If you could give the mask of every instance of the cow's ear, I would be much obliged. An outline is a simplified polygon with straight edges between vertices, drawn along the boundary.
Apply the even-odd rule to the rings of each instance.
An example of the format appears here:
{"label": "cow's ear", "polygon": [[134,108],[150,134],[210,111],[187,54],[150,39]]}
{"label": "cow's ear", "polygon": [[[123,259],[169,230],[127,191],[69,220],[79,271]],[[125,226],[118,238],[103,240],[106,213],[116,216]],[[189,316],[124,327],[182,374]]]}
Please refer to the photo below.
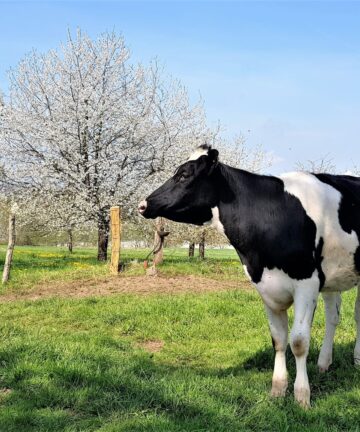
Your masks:
{"label": "cow's ear", "polygon": [[209,158],[211,163],[216,165],[218,161],[218,157],[219,153],[218,150],[214,149],[210,149],[208,153]]}

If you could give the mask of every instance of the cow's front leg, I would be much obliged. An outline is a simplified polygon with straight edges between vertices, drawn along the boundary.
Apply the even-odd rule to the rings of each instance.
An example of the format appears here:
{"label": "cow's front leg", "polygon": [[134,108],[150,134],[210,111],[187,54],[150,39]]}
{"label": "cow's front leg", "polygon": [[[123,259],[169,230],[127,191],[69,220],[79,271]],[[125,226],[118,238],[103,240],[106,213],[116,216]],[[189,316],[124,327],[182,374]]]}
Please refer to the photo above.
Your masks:
{"label": "cow's front leg", "polygon": [[301,281],[296,285],[294,296],[294,322],[291,333],[290,340],[290,345],[296,361],[296,379],[294,385],[294,393],[296,401],[305,408],[310,406],[310,388],[308,379],[306,363],[309,349],[310,339],[310,334],[313,317],[317,302],[319,287],[319,282],[313,279]]}
{"label": "cow's front leg", "polygon": [[322,295],[325,303],[326,325],[325,335],[319,356],[318,361],[319,372],[323,372],[327,371],[332,362],[332,358],[333,344],[336,327],[339,322],[340,314],[341,298],[340,293],[336,292],[331,292],[325,293],[325,291]]}
{"label": "cow's front leg", "polygon": [[274,311],[266,305],[265,306],[269,322],[269,325],[275,351],[275,358],[271,395],[275,397],[285,396],[288,384],[286,362],[285,354],[288,341],[288,320],[287,311]]}

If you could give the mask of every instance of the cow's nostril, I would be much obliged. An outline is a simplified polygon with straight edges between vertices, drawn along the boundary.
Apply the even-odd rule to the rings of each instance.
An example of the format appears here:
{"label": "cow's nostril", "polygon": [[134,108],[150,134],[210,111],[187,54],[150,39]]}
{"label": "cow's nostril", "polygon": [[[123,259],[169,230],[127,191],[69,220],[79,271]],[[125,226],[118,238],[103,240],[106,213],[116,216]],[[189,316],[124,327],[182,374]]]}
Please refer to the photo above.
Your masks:
{"label": "cow's nostril", "polygon": [[145,211],[147,207],[147,203],[144,199],[144,201],[141,201],[139,204],[138,209],[139,213],[143,214]]}

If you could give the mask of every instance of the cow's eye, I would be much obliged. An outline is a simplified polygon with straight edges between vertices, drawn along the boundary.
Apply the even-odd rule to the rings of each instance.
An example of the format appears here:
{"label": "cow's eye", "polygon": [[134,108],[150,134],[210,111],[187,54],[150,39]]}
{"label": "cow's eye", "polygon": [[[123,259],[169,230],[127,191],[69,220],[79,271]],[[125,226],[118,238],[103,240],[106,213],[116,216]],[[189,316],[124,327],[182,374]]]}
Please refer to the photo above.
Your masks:
{"label": "cow's eye", "polygon": [[182,182],[184,182],[188,177],[186,174],[182,173],[179,177],[179,181]]}

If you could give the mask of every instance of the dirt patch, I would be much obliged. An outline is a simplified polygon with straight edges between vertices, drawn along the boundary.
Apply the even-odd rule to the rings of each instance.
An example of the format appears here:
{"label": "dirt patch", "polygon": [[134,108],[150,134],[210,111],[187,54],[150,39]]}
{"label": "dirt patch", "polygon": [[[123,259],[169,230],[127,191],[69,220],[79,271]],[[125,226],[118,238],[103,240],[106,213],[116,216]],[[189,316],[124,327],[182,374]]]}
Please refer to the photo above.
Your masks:
{"label": "dirt patch", "polygon": [[160,340],[149,340],[147,341],[142,342],[135,344],[139,347],[143,349],[148,352],[153,353],[160,352],[164,345],[164,342]]}
{"label": "dirt patch", "polygon": [[12,393],[12,390],[8,388],[0,388],[0,398],[4,397]]}
{"label": "dirt patch", "polygon": [[67,282],[56,282],[38,285],[29,291],[23,292],[18,292],[10,291],[0,295],[0,302],[4,302],[24,299],[29,300],[35,300],[52,297],[66,297],[79,298],[93,296],[104,296],[123,293],[144,295],[159,294],[198,293],[213,291],[231,290],[240,289],[248,289],[251,287],[250,283],[243,281],[222,281],[196,276],[185,276],[167,277],[159,275],[157,276],[110,276],[105,278],[82,280]]}

